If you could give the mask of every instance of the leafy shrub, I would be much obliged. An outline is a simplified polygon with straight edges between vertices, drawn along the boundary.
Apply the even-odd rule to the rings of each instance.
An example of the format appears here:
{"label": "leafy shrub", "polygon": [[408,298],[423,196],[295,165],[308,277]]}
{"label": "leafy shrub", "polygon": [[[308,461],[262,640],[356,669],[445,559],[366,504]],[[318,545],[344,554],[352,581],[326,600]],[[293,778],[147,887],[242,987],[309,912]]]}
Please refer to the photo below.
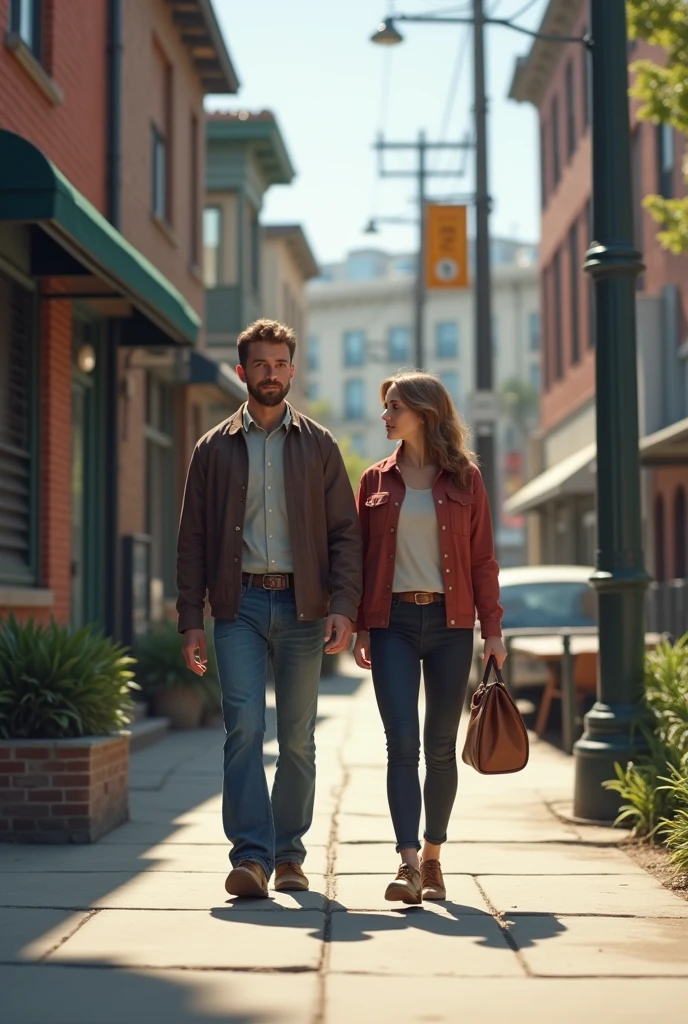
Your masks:
{"label": "leafy shrub", "polygon": [[219,686],[214,650],[212,629],[206,629],[206,639],[208,658],[207,670],[204,677],[193,673],[186,665],[182,651],[182,638],[173,622],[164,620],[153,627],[149,633],[137,640],[133,651],[137,664],[135,676],[144,694],[148,699],[161,689],[179,686],[192,686],[202,690],[209,706],[215,708]]}
{"label": "leafy shrub", "polygon": [[70,738],[87,735],[104,735],[123,727],[129,722],[133,705],[131,690],[136,687],[130,667],[135,662],[124,649],[89,626],[73,631],[52,621],[47,627],[33,622],[20,623],[11,614],[8,620],[0,623],[0,736],[4,738],[37,739]]}
{"label": "leafy shrub", "polygon": [[615,824],[632,823],[634,836],[651,840],[658,836],[662,838],[672,852],[671,860],[682,871],[688,871],[688,633],[674,645],[665,641],[646,657],[644,701],[649,717],[638,724],[646,739],[647,753],[625,766],[615,765],[616,778],[604,783],[605,788],[619,793],[623,802]]}

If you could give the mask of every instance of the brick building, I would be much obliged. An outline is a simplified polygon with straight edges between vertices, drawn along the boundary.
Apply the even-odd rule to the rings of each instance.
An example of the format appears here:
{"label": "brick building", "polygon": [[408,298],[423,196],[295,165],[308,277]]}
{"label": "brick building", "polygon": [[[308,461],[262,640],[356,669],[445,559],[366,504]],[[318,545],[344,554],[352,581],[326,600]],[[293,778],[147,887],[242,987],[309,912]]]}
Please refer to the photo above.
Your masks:
{"label": "brick building", "polygon": [[[591,141],[588,55],[585,46],[536,40],[527,56],[518,60],[509,95],[518,101],[532,103],[538,110],[540,131],[541,203],[542,378],[540,472],[506,504],[511,511],[530,513],[530,561],[593,563],[595,543],[595,362],[591,282],[581,268],[591,235]],[[636,119],[637,103],[629,100],[636,242],[646,267],[637,284],[640,416],[646,562],[658,580],[688,577],[686,501],[688,486],[688,256],[677,256],[663,250],[656,239],[657,225],[640,204],[644,195],[656,192],[670,197],[682,194],[682,140],[670,126],[658,126]],[[545,34],[583,36],[587,29],[587,4],[582,0],[549,0],[540,29]],[[661,54],[643,42],[629,42],[629,61],[647,56],[661,61]]]}
{"label": "brick building", "polygon": [[207,93],[235,93],[239,85],[209,0],[0,0],[0,199],[0,614],[57,618],[75,625],[97,621],[127,640],[173,597],[174,536],[184,470],[210,401],[234,409],[244,394],[238,380],[204,355],[202,257],[204,170],[203,96]]}

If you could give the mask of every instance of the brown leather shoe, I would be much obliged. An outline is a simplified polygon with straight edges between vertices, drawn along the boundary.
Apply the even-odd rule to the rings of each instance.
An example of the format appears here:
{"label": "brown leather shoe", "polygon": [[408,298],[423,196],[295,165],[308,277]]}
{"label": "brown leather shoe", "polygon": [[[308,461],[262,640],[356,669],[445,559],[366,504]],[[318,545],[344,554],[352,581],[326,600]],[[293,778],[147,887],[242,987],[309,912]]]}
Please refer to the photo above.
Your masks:
{"label": "brown leather shoe", "polygon": [[287,862],[276,865],[274,889],[279,892],[290,891],[307,891],[309,888],[309,880],[305,875],[301,866],[298,862]]}
{"label": "brown leather shoe", "polygon": [[446,890],[439,860],[434,860],[421,861],[421,867],[420,871],[421,875],[422,895],[423,899],[432,900],[446,900]]}
{"label": "brown leather shoe", "polygon": [[243,897],[268,898],[268,880],[265,872],[260,864],[250,861],[246,861],[235,867],[228,875],[225,884],[225,888],[228,894]]}
{"label": "brown leather shoe", "polygon": [[421,877],[420,872],[408,864],[401,862],[395,880],[388,885],[385,894],[385,900],[390,901],[401,901],[406,904],[414,905],[422,903]]}

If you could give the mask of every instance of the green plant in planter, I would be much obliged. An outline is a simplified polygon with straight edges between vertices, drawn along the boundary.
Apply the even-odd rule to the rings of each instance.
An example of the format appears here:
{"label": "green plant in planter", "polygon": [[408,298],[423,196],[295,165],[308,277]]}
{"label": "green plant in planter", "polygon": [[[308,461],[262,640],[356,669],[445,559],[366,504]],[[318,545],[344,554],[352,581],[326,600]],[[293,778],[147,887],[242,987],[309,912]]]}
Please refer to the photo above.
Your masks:
{"label": "green plant in planter", "polygon": [[208,706],[217,700],[218,680],[212,629],[206,629],[206,642],[208,650],[208,666],[205,676],[199,676],[187,669],[181,649],[181,636],[173,622],[164,621],[156,624],[152,630],[136,641],[133,652],[136,659],[136,680],[146,698],[153,698],[164,689],[191,688],[199,690]]}
{"label": "green plant in planter", "polygon": [[137,688],[130,667],[135,663],[123,648],[89,626],[73,631],[52,621],[46,626],[30,621],[22,624],[11,614],[8,620],[0,622],[0,737],[7,739],[58,739],[92,735],[106,735],[123,727],[129,722],[133,706],[131,690]]}

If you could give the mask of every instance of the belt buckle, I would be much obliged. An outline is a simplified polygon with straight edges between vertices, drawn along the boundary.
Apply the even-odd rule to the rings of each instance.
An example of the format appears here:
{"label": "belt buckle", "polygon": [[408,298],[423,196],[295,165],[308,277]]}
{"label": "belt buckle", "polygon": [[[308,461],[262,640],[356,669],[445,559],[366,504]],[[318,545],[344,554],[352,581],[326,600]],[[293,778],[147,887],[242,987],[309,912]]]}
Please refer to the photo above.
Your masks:
{"label": "belt buckle", "polygon": [[265,590],[278,590],[287,589],[288,583],[287,577],[283,574],[264,574],[262,585]]}
{"label": "belt buckle", "polygon": [[433,597],[432,593],[420,592],[416,592],[414,595],[414,603],[417,605],[426,605],[432,603]]}

